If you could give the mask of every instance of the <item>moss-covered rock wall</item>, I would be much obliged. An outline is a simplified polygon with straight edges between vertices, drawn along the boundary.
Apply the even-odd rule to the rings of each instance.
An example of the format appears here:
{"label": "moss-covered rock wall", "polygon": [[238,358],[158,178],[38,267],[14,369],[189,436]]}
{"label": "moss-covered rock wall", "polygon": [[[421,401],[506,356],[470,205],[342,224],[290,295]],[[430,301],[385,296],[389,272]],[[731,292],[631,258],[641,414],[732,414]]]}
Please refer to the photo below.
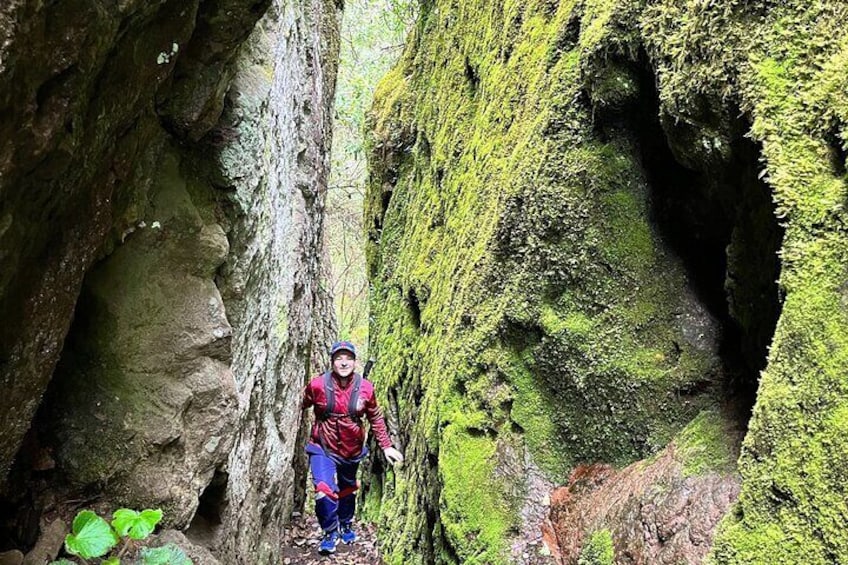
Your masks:
{"label": "moss-covered rock wall", "polygon": [[598,564],[604,563],[663,564],[703,563],[710,550],[716,526],[737,498],[740,486],[735,460],[738,455],[739,431],[733,428],[732,421],[712,409],[703,411],[675,437],[668,447],[650,458],[618,470],[604,464],[582,464],[573,470],[566,486],[558,488],[551,494],[550,520],[543,530],[559,563]]}
{"label": "moss-covered rock wall", "polygon": [[848,557],[844,536],[844,492],[836,473],[844,453],[839,439],[846,398],[839,372],[845,352],[844,235],[846,103],[845,80],[846,46],[837,30],[846,15],[843,2],[707,2],[622,0],[462,2],[426,1],[404,56],[378,89],[373,113],[369,202],[369,269],[374,284],[372,346],[380,360],[374,376],[399,421],[398,434],[411,462],[398,472],[376,473],[369,507],[381,516],[389,562],[490,563],[514,561],[509,538],[520,530],[531,467],[559,483],[578,462],[628,463],[660,450],[704,405],[729,404],[743,428],[754,406],[740,461],[743,484],[740,499],[720,529],[712,559],[722,563],[831,562]]}

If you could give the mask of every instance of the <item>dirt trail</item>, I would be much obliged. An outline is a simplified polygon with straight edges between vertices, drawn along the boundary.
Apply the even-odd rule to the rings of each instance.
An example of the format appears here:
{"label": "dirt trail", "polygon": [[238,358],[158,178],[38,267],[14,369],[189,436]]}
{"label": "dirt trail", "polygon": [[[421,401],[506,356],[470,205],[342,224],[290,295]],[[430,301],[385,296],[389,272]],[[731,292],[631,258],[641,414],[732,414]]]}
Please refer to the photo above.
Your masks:
{"label": "dirt trail", "polygon": [[283,549],[280,565],[325,565],[331,563],[335,565],[378,565],[382,563],[377,546],[376,529],[373,524],[354,523],[358,538],[354,544],[350,545],[339,544],[335,554],[327,556],[317,554],[317,548],[322,534],[314,514],[295,518],[286,530],[283,541]]}

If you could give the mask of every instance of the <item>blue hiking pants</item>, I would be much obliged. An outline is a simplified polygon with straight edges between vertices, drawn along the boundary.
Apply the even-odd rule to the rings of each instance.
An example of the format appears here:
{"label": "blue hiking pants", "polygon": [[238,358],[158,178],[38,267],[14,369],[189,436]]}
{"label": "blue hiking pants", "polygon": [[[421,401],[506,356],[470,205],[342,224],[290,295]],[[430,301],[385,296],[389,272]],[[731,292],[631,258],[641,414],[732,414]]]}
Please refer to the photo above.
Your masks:
{"label": "blue hiking pants", "polygon": [[367,448],[363,448],[362,454],[354,460],[341,458],[333,454],[327,454],[320,445],[310,442],[306,446],[306,452],[309,456],[309,462],[315,493],[315,507],[317,518],[322,529],[327,532],[337,529],[341,525],[352,523],[355,511],[355,493],[358,489],[356,475],[359,463],[367,454]]}

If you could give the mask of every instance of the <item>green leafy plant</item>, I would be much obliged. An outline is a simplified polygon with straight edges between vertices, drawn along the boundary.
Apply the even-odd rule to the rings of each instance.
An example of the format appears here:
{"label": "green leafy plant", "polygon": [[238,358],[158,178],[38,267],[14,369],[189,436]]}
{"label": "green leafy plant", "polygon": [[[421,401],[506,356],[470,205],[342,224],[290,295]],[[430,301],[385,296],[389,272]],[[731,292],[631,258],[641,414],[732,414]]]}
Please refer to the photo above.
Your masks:
{"label": "green leafy plant", "polygon": [[164,546],[156,548],[144,548],[141,553],[141,557],[143,565],[193,565],[191,560],[185,554],[182,549],[172,544],[168,544]]}
{"label": "green leafy plant", "polygon": [[117,545],[120,539],[107,522],[93,512],[86,510],[79,513],[75,518],[72,525],[72,533],[67,535],[65,539],[65,548],[70,554],[82,557],[83,559],[99,557],[104,555]]}
{"label": "green leafy plant", "polygon": [[[65,537],[65,549],[67,553],[79,559],[85,564],[89,564],[91,559],[99,559],[100,565],[120,565],[125,556],[132,555],[138,548],[136,543],[149,537],[163,517],[161,509],[147,509],[140,512],[122,507],[114,512],[110,523],[90,510],[84,510],[78,513],[72,524],[72,532]],[[143,565],[192,565],[192,562],[180,548],[172,544],[168,544],[162,547],[154,548],[143,547],[138,553],[139,559],[133,563]],[[75,561],[64,558],[53,562],[49,565],[78,565]]]}
{"label": "green leafy plant", "polygon": [[140,513],[133,510],[123,508],[116,511],[113,515],[113,520],[111,524],[119,536],[126,537],[136,540],[141,540],[147,538],[153,531],[155,527],[162,519],[162,511],[158,509],[156,510],[145,510]]}

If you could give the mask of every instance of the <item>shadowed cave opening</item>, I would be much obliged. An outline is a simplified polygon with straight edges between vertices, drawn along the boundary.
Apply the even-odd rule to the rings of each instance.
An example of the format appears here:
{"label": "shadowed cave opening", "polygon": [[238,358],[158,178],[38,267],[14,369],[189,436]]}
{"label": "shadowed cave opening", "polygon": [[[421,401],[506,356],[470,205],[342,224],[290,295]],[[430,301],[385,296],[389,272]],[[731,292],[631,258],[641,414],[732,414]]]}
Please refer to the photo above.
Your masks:
{"label": "shadowed cave opening", "polygon": [[621,73],[638,84],[637,94],[630,103],[606,110],[596,108],[596,123],[601,137],[624,136],[634,143],[648,185],[651,221],[665,244],[683,263],[691,288],[721,326],[720,353],[724,366],[724,377],[720,393],[742,425],[746,426],[756,398],[759,374],[766,364],[768,349],[780,314],[782,301],[777,284],[780,272],[779,251],[784,231],[777,221],[770,188],[761,178],[761,147],[746,136],[751,124],[733,104],[703,97],[693,101],[692,120],[677,119],[664,112],[660,105],[655,76],[643,52],[639,63],[610,64],[609,72]]}
{"label": "shadowed cave opening", "polygon": [[[87,327],[94,323],[91,315],[96,306],[90,295],[82,290],[77,300],[73,320],[63,343],[61,355],[22,443],[15,457],[8,479],[5,492],[0,492],[0,552],[9,549],[32,550],[43,531],[42,526],[59,517],[68,520],[80,510],[90,509],[92,504],[100,501],[102,484],[95,482],[84,485],[70,483],[59,456],[63,443],[59,431],[63,426],[60,414],[64,407],[79,402],[80,396],[71,394],[80,386],[74,379],[74,369],[86,366],[93,361],[86,352],[84,346]],[[86,404],[83,409],[93,411],[94,406]]]}
{"label": "shadowed cave opening", "polygon": [[194,517],[185,533],[187,537],[196,543],[211,546],[214,542],[217,530],[223,522],[223,517],[227,507],[227,487],[229,476],[225,471],[216,469],[212,479],[199,497],[199,504]]}

